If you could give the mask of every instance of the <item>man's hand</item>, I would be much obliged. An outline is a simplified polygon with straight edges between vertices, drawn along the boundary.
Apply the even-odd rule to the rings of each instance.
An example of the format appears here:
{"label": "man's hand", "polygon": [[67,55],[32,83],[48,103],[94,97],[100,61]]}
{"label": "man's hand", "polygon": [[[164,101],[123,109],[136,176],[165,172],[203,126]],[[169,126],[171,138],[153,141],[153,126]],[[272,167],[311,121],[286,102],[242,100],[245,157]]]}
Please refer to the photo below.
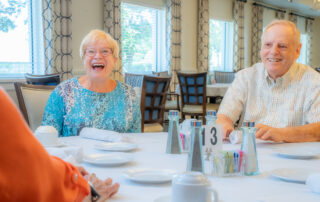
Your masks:
{"label": "man's hand", "polygon": [[234,129],[232,120],[228,117],[227,116],[222,114],[218,114],[218,117],[216,123],[221,125],[222,126],[223,134],[223,138],[224,140],[228,139],[228,138],[230,134]]}
{"label": "man's hand", "polygon": [[282,128],[274,128],[267,125],[261,124],[257,124],[256,126],[257,130],[255,136],[256,138],[264,140],[270,140],[276,142],[281,142],[285,141],[284,135],[284,129]]}

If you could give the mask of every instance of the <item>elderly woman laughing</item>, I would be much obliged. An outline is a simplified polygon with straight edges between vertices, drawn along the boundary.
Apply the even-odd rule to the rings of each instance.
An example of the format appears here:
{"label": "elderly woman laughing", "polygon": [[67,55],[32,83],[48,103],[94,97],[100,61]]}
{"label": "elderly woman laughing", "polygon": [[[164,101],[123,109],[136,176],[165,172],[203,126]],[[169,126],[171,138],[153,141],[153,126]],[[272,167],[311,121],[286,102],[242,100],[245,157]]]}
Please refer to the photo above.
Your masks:
{"label": "elderly woman laughing", "polygon": [[60,136],[74,136],[79,134],[80,130],[84,127],[92,127],[100,129],[111,130],[123,133],[134,132],[140,132],[141,128],[141,117],[138,97],[136,95],[134,90],[129,86],[119,81],[113,80],[111,76],[112,71],[118,60],[119,48],[117,42],[108,34],[100,30],[93,30],[83,38],[80,48],[80,56],[82,59],[84,67],[86,71],[86,75],[68,80],[63,82],[55,88],[48,100],[43,117],[42,125],[50,125],[54,127],[58,130]]}

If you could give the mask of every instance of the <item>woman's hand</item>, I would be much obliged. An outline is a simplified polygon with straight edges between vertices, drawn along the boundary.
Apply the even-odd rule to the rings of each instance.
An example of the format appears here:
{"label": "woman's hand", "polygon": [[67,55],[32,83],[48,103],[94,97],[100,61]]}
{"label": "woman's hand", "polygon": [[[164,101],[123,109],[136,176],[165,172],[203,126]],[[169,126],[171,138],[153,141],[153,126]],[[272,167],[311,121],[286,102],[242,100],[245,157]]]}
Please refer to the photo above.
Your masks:
{"label": "woman's hand", "polygon": [[112,196],[117,193],[120,186],[120,185],[121,184],[117,183],[112,184],[112,179],[110,178],[108,178],[104,181],[97,178],[95,174],[90,174],[92,175],[86,175],[85,178],[92,183],[92,184],[95,189],[100,195],[101,196],[99,200],[100,201],[104,201]]}

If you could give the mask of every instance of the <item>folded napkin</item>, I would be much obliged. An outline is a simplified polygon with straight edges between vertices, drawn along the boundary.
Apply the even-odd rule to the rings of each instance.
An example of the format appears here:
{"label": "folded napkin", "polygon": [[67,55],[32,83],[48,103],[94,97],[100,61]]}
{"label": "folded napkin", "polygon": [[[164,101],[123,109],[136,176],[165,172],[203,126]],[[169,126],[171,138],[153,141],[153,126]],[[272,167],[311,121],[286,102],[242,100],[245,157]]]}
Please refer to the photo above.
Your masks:
{"label": "folded napkin", "polygon": [[231,144],[237,144],[241,143],[242,139],[242,131],[238,130],[234,130],[230,133],[229,138],[229,140]]}
{"label": "folded napkin", "polygon": [[100,140],[110,142],[115,142],[126,141],[128,140],[117,132],[108,130],[104,130],[95,128],[83,128],[80,132],[79,136],[83,138],[93,139],[96,140]]}
{"label": "folded napkin", "polygon": [[314,173],[309,175],[306,181],[306,185],[314,192],[320,194],[320,173]]}
{"label": "folded napkin", "polygon": [[51,155],[56,156],[64,160],[73,164],[77,164],[81,162],[83,158],[83,151],[82,147],[70,146],[66,146],[68,147],[48,147],[46,148],[47,152]]}

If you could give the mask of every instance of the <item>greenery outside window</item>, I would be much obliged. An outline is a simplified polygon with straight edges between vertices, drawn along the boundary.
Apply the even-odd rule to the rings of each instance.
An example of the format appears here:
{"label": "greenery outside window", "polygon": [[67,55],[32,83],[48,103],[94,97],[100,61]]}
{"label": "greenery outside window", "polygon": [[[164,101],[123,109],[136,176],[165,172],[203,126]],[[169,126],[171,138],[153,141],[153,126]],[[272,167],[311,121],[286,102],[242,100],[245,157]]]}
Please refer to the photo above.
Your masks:
{"label": "greenery outside window", "polygon": [[233,71],[233,22],[216,20],[210,19],[209,22],[209,68],[210,72],[217,71]]}
{"label": "greenery outside window", "polygon": [[40,74],[44,63],[42,27],[41,14],[41,1],[23,0],[1,0],[0,5],[0,78],[23,78],[25,73],[36,73]]}
{"label": "greenery outside window", "polygon": [[165,8],[161,9],[153,8],[122,2],[121,7],[121,20],[122,40],[121,44],[122,48],[122,62],[123,72],[140,73],[147,74],[153,71],[159,72],[167,70],[166,64],[165,33]]}

